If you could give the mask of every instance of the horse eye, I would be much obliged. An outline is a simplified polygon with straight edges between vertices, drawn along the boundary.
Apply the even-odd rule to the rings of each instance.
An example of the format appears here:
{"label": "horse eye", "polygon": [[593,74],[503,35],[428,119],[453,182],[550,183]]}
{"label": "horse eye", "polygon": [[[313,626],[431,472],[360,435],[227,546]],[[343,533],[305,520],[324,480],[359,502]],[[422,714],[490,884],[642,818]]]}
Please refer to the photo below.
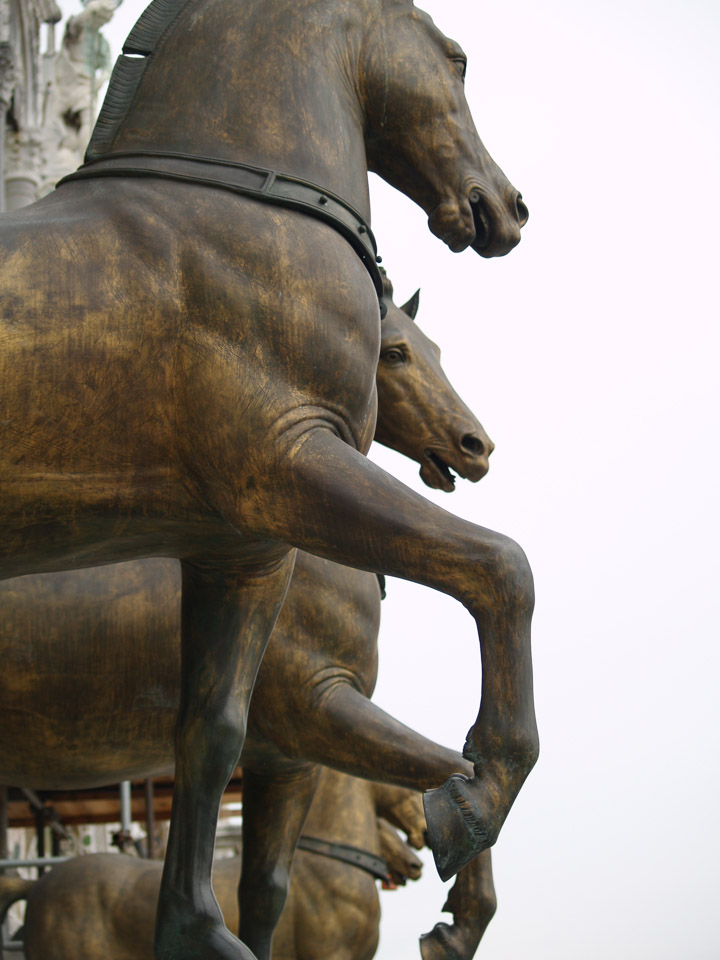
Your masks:
{"label": "horse eye", "polygon": [[458,71],[460,78],[464,81],[466,75],[467,65],[467,61],[463,58],[452,58],[452,62]]}
{"label": "horse eye", "polygon": [[393,365],[403,364],[406,360],[406,356],[403,350],[399,348],[390,348],[381,354],[382,360],[387,363]]}

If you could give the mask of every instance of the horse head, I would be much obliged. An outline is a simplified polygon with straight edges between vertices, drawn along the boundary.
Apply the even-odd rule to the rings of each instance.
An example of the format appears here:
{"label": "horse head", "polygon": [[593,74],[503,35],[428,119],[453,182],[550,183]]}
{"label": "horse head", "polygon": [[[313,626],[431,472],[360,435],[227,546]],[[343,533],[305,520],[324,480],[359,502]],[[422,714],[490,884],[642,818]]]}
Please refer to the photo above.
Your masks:
{"label": "horse head", "polygon": [[[322,192],[299,195],[306,213],[336,194],[366,220],[370,214],[366,170],[373,170],[420,205],[428,215],[430,229],[455,252],[471,247],[484,257],[503,256],[517,244],[528,215],[522,199],[487,152],[475,128],[464,93],[465,54],[410,0],[290,0],[233,2],[229,0],[154,0],[130,35],[119,60],[88,151],[93,167],[80,176],[97,175],[99,160],[107,159],[112,173],[122,172],[123,156],[134,154],[133,164],[181,180],[201,179],[287,205],[298,206],[297,182],[282,190],[267,179],[273,170],[309,181]],[[260,168],[255,173],[233,170],[233,163]],[[213,105],[213,109],[187,109],[187,104]]]}
{"label": "horse head", "polygon": [[494,447],[481,424],[460,398],[449,382],[441,366],[439,349],[419,328],[414,321],[419,301],[419,291],[401,308],[392,302],[392,285],[384,277],[387,312],[381,326],[381,347],[377,373],[378,413],[375,439],[421,464],[420,476],[428,486],[452,493],[455,479],[451,470],[473,483],[482,478],[489,469],[488,458]]}
{"label": "horse head", "polygon": [[485,258],[505,255],[519,242],[521,229],[529,215],[520,195],[492,159],[477,134],[464,93],[466,57],[458,44],[444,36],[434,25],[430,17],[407,0],[382,0],[383,12],[366,33],[360,70],[366,117],[366,146],[368,167],[419,204],[428,215],[429,228],[456,253],[470,247]]}

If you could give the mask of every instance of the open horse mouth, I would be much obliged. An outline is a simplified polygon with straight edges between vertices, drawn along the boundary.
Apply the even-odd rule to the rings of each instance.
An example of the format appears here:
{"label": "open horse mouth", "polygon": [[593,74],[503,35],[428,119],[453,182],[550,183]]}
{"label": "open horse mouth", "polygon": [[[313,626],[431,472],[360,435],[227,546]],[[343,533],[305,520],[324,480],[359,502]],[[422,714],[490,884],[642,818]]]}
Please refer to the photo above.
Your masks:
{"label": "open horse mouth", "polygon": [[[487,456],[471,456],[467,461],[465,455],[455,457],[452,451],[448,455],[453,458],[452,468],[449,462],[444,460],[442,454],[426,447],[419,459],[421,465],[420,474],[421,478],[426,485],[435,489],[441,489],[446,492],[453,492],[455,488],[455,483],[458,476],[475,483],[487,474],[489,466]],[[493,444],[488,438],[489,449],[492,453]],[[469,449],[464,442],[465,449]]]}
{"label": "open horse mouth", "polygon": [[424,459],[421,470],[421,476],[425,483],[432,487],[439,488],[447,492],[454,492],[456,477],[447,464],[435,453],[427,448],[424,452]]}

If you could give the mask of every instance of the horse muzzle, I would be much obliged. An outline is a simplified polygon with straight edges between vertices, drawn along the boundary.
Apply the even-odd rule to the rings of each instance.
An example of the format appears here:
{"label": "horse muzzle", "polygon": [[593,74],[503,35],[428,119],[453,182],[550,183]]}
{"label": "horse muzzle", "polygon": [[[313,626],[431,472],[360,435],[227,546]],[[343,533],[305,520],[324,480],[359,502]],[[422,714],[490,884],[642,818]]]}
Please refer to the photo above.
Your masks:
{"label": "horse muzzle", "polygon": [[519,192],[513,190],[510,198],[505,202],[504,198],[491,196],[479,186],[475,186],[470,189],[469,198],[475,229],[475,239],[470,245],[473,250],[486,258],[503,256],[510,252],[520,241],[522,227],[526,224],[529,217],[529,211]]}
{"label": "horse muzzle", "polygon": [[420,456],[416,458],[421,464],[420,476],[425,484],[434,489],[441,489],[446,492],[453,492],[455,488],[456,475],[473,483],[483,478],[489,470],[489,456],[494,448],[492,441],[485,435],[481,437],[474,433],[466,433],[462,438],[458,447],[451,451],[437,446],[426,447]]}

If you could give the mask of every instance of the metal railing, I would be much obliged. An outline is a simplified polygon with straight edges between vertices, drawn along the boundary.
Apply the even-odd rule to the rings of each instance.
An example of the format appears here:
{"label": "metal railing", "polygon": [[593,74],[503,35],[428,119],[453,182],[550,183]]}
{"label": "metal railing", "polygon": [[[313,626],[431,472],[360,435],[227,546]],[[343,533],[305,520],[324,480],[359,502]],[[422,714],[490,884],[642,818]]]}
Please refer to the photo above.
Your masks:
{"label": "metal railing", "polygon": [[52,866],[74,858],[71,854],[62,856],[55,856],[13,859],[0,859],[0,871],[23,867],[37,867]]}
{"label": "metal railing", "polygon": [[[20,867],[37,868],[41,876],[46,869],[75,858],[71,855],[45,855],[45,828],[49,829],[52,840],[52,852],[57,853],[60,840],[69,839],[70,835],[55,810],[47,804],[32,789],[20,788],[22,794],[35,815],[37,823],[38,855],[34,857],[10,858],[7,840],[8,834],[8,788],[0,784],[0,875]],[[126,781],[119,784],[120,802],[120,831],[113,835],[113,844],[122,851],[131,842],[132,808],[131,783]],[[153,781],[148,778],[145,782],[145,802],[148,840],[146,856],[151,859],[155,856],[154,843],[155,830]],[[23,940],[9,940],[7,919],[0,924],[0,960],[5,960],[6,954],[13,954],[13,959],[24,951]]]}
{"label": "metal railing", "polygon": [[[38,868],[42,874],[44,870],[72,859],[72,856],[44,856],[44,840],[40,845],[41,832],[38,833],[39,840],[38,845],[42,847],[39,856],[13,859],[8,856],[7,842],[8,798],[7,788],[3,786],[0,790],[0,874],[22,867]],[[39,824],[42,820],[56,838],[69,839],[69,834],[52,808],[48,808],[33,790],[22,789],[23,795],[38,818]],[[121,816],[121,834],[129,836],[131,817],[131,803],[130,782],[122,782],[120,786]],[[6,954],[21,954],[25,947],[22,940],[8,940],[6,921],[0,922],[0,960],[5,960]]]}

